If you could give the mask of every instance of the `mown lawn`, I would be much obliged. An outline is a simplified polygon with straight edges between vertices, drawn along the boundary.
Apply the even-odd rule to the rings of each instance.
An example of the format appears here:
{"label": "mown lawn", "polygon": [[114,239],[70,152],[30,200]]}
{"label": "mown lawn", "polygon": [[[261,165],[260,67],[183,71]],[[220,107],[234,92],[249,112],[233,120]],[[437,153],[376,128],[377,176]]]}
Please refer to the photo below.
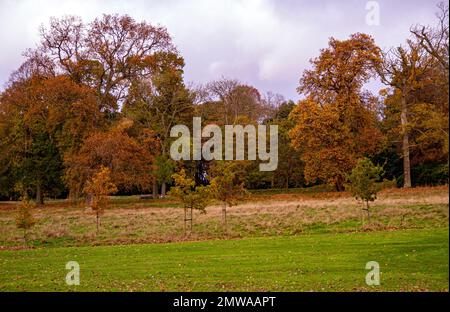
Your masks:
{"label": "mown lawn", "polygon": [[[376,232],[308,234],[293,236],[265,237],[236,240],[218,240],[161,244],[121,245],[112,246],[47,248],[13,251],[0,251],[0,291],[234,291],[435,291],[448,291],[449,258],[449,233],[448,228],[418,229]],[[67,286],[65,282],[65,263],[71,260],[79,262],[81,269],[81,286]],[[379,261],[381,272],[381,286],[367,286],[365,282],[367,261]]]}

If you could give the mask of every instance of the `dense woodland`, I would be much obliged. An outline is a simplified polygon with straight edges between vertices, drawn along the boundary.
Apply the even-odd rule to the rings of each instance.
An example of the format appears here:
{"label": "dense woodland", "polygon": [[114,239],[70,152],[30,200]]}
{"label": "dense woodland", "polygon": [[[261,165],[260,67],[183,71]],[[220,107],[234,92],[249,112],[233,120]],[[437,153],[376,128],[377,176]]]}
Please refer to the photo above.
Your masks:
{"label": "dense woodland", "polygon": [[[42,204],[45,198],[82,198],[91,193],[97,179],[105,178],[108,182],[107,194],[151,194],[164,196],[174,184],[173,194],[180,196],[189,195],[193,205],[200,205],[202,188],[194,195],[182,189],[220,183],[241,189],[308,187],[325,183],[343,192],[349,175],[360,158],[367,157],[374,163],[383,167],[384,179],[395,181],[399,187],[448,183],[449,44],[448,5],[441,4],[438,8],[436,25],[412,25],[410,36],[397,47],[382,51],[371,36],[360,33],[352,34],[345,40],[330,38],[328,43],[311,62],[310,68],[299,74],[298,91],[302,99],[297,103],[270,92],[263,94],[254,87],[233,78],[224,78],[201,85],[188,85],[183,78],[184,59],[174,45],[167,29],[144,22],[138,22],[129,16],[104,15],[87,24],[76,17],[53,18],[41,31],[41,41],[36,48],[25,51],[26,60],[11,76],[0,97],[0,197],[5,200],[26,197]],[[170,129],[177,124],[191,125],[193,116],[201,116],[203,125],[212,124],[273,124],[279,127],[279,166],[274,172],[260,172],[257,161],[235,161],[225,164],[219,161],[174,161],[170,159]],[[385,87],[375,94],[365,90],[365,84],[372,79],[382,80]],[[215,196],[227,202],[227,192]]]}

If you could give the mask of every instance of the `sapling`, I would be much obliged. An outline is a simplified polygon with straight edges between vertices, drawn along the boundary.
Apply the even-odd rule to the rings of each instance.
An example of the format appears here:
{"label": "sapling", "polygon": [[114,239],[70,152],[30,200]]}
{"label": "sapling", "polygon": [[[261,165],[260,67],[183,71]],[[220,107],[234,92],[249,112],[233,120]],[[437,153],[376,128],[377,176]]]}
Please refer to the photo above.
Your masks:
{"label": "sapling", "polygon": [[90,205],[92,209],[96,215],[96,228],[98,234],[99,228],[99,217],[109,205],[109,199],[108,195],[117,192],[117,187],[111,180],[110,174],[110,170],[106,167],[102,166],[96,174],[89,180],[84,188],[84,192],[90,197]]}
{"label": "sapling", "polygon": [[35,225],[36,221],[32,213],[32,209],[37,205],[32,202],[28,200],[24,199],[19,205],[18,207],[18,211],[16,215],[16,227],[23,230],[23,236],[25,244],[26,246],[28,242],[28,231]]}
{"label": "sapling", "polygon": [[375,201],[377,197],[377,193],[381,190],[381,184],[377,183],[381,178],[383,174],[383,167],[374,165],[368,158],[364,158],[359,160],[357,164],[353,169],[349,177],[350,184],[348,186],[350,192],[357,200],[361,200],[365,203],[365,207],[363,209],[367,214],[368,222],[370,222],[370,207],[369,202]]}

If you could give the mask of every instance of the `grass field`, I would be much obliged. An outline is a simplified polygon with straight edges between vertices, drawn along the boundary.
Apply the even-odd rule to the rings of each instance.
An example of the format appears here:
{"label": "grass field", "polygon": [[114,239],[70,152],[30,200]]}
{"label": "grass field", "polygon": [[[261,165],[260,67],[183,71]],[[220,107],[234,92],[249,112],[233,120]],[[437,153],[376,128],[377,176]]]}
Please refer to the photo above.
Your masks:
{"label": "grass field", "polygon": [[[412,190],[395,189],[383,191],[372,205],[372,222],[362,224],[362,205],[346,193],[324,192],[306,192],[300,189],[284,193],[274,191],[258,192],[250,197],[247,202],[228,209],[228,226],[225,232],[221,225],[221,205],[209,206],[206,214],[194,213],[194,232],[187,236],[184,235],[183,210],[174,199],[140,200],[138,196],[118,197],[113,198],[112,205],[101,218],[100,233],[96,233],[95,218],[90,209],[83,206],[75,206],[66,201],[50,201],[43,207],[36,210],[35,215],[38,222],[31,232],[29,244],[36,247],[52,247],[168,242],[251,237],[296,235],[318,233],[334,233],[424,228],[448,227],[448,187],[418,188]],[[23,233],[15,225],[15,204],[3,202],[0,206],[0,249],[19,248],[23,245]]]}
{"label": "grass field", "polygon": [[[448,229],[429,229],[425,230],[405,230],[386,232],[339,234],[319,234],[285,237],[271,237],[234,240],[220,240],[197,242],[91,247],[54,248],[0,252],[0,290],[13,291],[180,291],[336,291],[448,291],[449,257]],[[365,263],[372,260],[380,263],[381,286],[367,286],[365,282]],[[79,261],[81,281],[79,286],[66,286],[65,281],[65,263],[71,260]]]}
{"label": "grass field", "polygon": [[[94,217],[88,208],[59,200],[51,201],[34,212],[38,222],[31,232],[29,244],[25,247],[20,231],[14,226],[15,203],[0,203],[0,291],[203,291],[384,291],[448,291],[449,255],[449,209],[448,186],[406,190],[394,189],[383,191],[372,205],[371,223],[362,220],[361,205],[347,194],[322,191],[293,190],[286,192],[275,190],[256,192],[245,202],[228,210],[228,227],[225,231],[220,224],[221,206],[208,206],[206,214],[195,213],[194,233],[184,236],[182,210],[177,202],[170,198],[154,200],[140,200],[135,196],[113,198],[111,206],[102,217],[100,232],[96,234]],[[380,286],[370,287],[365,284],[365,264],[369,261],[379,261],[382,274]],[[66,261],[77,260],[81,267],[81,286],[69,286],[65,285]]]}

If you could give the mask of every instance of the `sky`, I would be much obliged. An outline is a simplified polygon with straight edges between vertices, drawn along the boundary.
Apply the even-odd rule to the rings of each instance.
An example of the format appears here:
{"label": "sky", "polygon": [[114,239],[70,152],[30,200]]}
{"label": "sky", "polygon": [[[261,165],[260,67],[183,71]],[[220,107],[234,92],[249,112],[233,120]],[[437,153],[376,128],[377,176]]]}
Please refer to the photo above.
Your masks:
{"label": "sky", "polygon": [[[204,83],[224,77],[233,78],[254,86],[264,93],[270,91],[281,94],[287,99],[298,100],[301,96],[296,92],[302,72],[309,67],[309,60],[319,55],[320,49],[326,47],[329,38],[346,39],[351,33],[360,32],[372,35],[379,46],[384,49],[403,44],[408,37],[411,25],[419,24],[434,25],[438,0],[382,0],[378,1],[356,0],[179,0],[154,1],[142,0],[115,1],[111,0],[83,1],[31,0],[0,0],[0,86],[2,90],[9,76],[24,60],[22,53],[28,48],[34,48],[39,42],[39,27],[48,25],[51,16],[76,15],[89,22],[105,13],[128,14],[136,20],[166,26],[175,44],[185,60],[185,82]],[[375,81],[368,85],[369,89],[377,90],[379,83]]]}

